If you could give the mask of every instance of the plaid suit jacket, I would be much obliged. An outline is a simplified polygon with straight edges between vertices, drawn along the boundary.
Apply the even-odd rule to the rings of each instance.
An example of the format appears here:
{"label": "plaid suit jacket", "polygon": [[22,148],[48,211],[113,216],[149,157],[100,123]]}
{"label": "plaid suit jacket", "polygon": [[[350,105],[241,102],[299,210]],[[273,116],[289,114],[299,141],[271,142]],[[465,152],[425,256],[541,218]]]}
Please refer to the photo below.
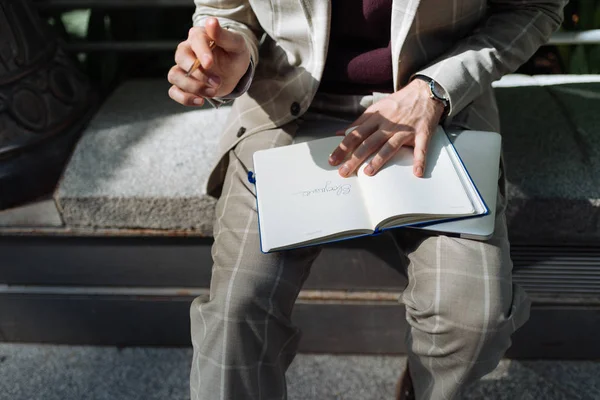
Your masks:
{"label": "plaid suit jacket", "polygon": [[[448,93],[450,100],[450,112],[445,123],[467,128],[499,131],[499,121],[491,84],[503,75],[514,71],[538,49],[562,23],[562,9],[568,0],[393,0],[391,31],[394,89],[398,90],[410,80],[411,76],[418,73],[435,79]],[[236,99],[220,141],[219,153],[207,187],[208,194],[219,196],[228,161],[228,152],[241,139],[285,124],[295,119],[307,110],[316,94],[326,58],[329,36],[330,0],[195,0],[196,8],[193,18],[194,26],[202,26],[207,17],[217,17],[223,26],[242,34],[250,48],[255,70],[253,80],[248,90]]]}

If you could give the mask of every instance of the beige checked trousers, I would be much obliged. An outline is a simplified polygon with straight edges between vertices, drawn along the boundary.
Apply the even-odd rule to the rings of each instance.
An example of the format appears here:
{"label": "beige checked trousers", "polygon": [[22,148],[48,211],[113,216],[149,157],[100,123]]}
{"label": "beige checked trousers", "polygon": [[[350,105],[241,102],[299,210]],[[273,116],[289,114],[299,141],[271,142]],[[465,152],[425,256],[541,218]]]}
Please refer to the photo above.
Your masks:
{"label": "beige checked trousers", "polygon": [[[243,140],[232,150],[222,195],[217,204],[212,253],[214,262],[209,301],[195,300],[191,307],[191,334],[194,351],[191,372],[190,387],[192,400],[287,399],[285,373],[295,355],[301,334],[290,318],[298,294],[320,249],[313,247],[264,255],[260,252],[254,186],[247,180],[247,171],[253,170],[252,155],[257,150],[291,144],[297,128],[300,136],[305,128],[314,136],[320,126],[326,135],[347,125],[373,101],[373,96],[345,96],[343,100],[321,96],[304,118],[277,129],[266,131]],[[406,340],[410,368],[418,400],[456,399],[464,387],[494,369],[511,343],[510,335],[528,319],[530,302],[522,289],[512,284],[512,271],[504,212],[504,177],[501,177],[495,232],[490,240],[482,242],[410,230],[395,230],[393,234],[407,261],[408,284],[402,296],[409,328]]]}

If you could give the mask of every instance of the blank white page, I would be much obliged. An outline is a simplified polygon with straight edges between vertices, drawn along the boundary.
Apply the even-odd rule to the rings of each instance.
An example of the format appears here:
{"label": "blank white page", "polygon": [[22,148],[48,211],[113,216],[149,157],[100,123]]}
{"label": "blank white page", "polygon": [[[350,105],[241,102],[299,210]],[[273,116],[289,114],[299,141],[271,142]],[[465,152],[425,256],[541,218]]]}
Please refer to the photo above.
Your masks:
{"label": "blank white page", "polygon": [[328,165],[328,157],[343,138],[334,136],[308,142],[255,152],[254,163],[262,250],[267,252],[273,249],[332,235],[341,232],[372,229],[357,183],[357,177],[343,178],[339,176],[337,168]]}
{"label": "blank white page", "polygon": [[472,203],[465,191],[445,147],[451,145],[443,130],[439,128],[431,138],[427,152],[426,166],[423,178],[417,178],[413,173],[413,148],[404,147],[374,176],[366,176],[363,171],[366,164],[361,167],[358,174],[362,191],[371,214],[372,221],[376,224],[392,216],[408,214],[455,215],[470,214],[474,212]]}

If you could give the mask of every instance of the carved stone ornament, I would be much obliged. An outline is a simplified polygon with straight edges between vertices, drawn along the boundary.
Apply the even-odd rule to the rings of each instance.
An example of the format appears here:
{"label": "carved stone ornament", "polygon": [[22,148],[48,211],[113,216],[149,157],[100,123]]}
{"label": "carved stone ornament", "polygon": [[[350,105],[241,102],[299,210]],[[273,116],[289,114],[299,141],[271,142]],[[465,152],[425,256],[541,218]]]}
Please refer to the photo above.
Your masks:
{"label": "carved stone ornament", "polygon": [[77,69],[59,46],[51,29],[40,19],[30,0],[0,0],[0,210],[51,192],[62,170],[74,143],[85,124],[89,119],[94,97],[87,77]]}

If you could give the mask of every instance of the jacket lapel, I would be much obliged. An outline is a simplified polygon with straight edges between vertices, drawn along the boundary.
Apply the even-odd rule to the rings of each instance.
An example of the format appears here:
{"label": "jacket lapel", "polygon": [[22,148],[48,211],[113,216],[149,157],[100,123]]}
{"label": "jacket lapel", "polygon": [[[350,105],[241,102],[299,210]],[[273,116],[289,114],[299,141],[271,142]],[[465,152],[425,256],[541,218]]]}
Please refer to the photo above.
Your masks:
{"label": "jacket lapel", "polygon": [[400,54],[408,33],[412,25],[420,0],[393,0],[391,24],[391,37],[392,59],[394,90],[399,90],[399,79],[398,75],[400,58]]}
{"label": "jacket lapel", "polygon": [[311,55],[311,59],[307,65],[307,69],[315,76],[320,77],[323,71],[327,53],[329,39],[329,35],[331,14],[331,1],[313,0],[297,0],[301,7],[307,22],[308,29],[307,34],[309,36],[308,41],[311,47],[310,51]]}

